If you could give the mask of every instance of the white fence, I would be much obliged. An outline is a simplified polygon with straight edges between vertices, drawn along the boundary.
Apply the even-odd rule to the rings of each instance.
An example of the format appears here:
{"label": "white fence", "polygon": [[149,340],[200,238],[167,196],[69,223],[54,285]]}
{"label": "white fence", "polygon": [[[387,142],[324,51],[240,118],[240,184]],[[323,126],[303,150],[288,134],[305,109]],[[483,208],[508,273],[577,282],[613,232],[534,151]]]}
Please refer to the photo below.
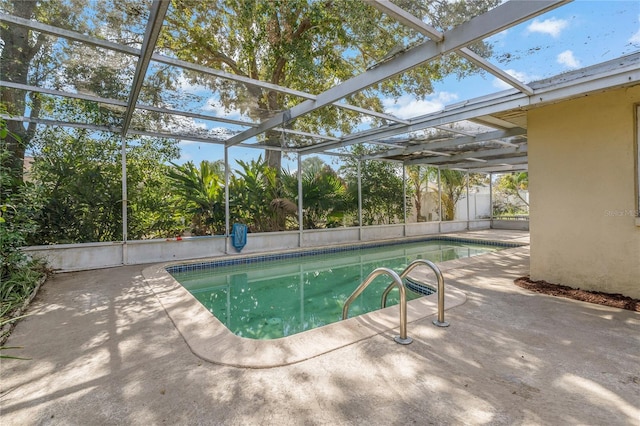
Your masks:
{"label": "white fence", "polygon": [[[230,240],[221,235],[207,237],[193,237],[131,241],[124,242],[65,244],[27,247],[23,249],[29,255],[46,259],[50,267],[59,272],[76,271],[135,264],[141,264],[223,256],[239,254],[230,244]],[[247,234],[247,245],[242,249],[242,254],[251,254],[343,244],[414,237],[476,229],[490,229],[491,220],[464,221],[408,223],[404,224],[341,228]]]}

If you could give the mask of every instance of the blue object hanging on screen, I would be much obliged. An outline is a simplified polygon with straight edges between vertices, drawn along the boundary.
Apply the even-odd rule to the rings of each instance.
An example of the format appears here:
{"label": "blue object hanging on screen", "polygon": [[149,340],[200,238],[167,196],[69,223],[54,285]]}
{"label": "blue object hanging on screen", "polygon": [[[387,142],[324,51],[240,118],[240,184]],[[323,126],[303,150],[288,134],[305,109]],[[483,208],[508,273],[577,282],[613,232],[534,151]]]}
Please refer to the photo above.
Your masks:
{"label": "blue object hanging on screen", "polygon": [[247,232],[248,228],[246,224],[235,223],[232,228],[232,232],[231,234],[233,247],[239,252],[241,251],[246,244],[247,240]]}

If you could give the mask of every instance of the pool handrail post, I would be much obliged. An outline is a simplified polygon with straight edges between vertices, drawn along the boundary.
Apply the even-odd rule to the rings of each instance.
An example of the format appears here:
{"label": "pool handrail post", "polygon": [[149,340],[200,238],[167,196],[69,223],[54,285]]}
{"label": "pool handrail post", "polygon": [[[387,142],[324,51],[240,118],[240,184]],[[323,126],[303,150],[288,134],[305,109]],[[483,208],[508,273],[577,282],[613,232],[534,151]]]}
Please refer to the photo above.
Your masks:
{"label": "pool handrail post", "polygon": [[[433,320],[433,324],[440,327],[448,327],[449,323],[444,319],[444,310],[445,300],[444,295],[445,291],[444,286],[444,278],[439,268],[431,261],[424,259],[417,259],[412,261],[399,276],[401,280],[408,276],[409,273],[415,268],[420,265],[425,265],[432,269],[437,277],[438,308],[438,316],[437,320]],[[385,308],[388,295],[394,285],[392,282],[385,290],[382,296],[381,307]]]}
{"label": "pool handrail post", "polygon": [[343,320],[348,318],[348,310],[350,305],[368,286],[374,279],[381,275],[388,275],[392,278],[393,282],[391,286],[397,286],[400,293],[400,301],[399,305],[400,317],[400,323],[399,336],[395,336],[394,339],[397,343],[405,345],[412,343],[413,339],[407,336],[407,322],[406,299],[406,290],[401,278],[396,272],[388,268],[381,267],[376,269],[370,273],[367,277],[348,298],[343,306],[342,315]]}

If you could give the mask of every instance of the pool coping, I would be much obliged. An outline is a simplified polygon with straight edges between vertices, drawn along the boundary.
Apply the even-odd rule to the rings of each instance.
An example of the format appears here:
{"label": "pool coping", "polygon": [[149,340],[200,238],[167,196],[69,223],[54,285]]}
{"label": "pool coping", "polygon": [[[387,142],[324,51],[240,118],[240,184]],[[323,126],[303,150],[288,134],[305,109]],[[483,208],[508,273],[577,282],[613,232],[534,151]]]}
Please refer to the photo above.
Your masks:
{"label": "pool coping", "polygon": [[[397,305],[282,338],[267,340],[250,339],[237,336],[212,314],[187,290],[174,279],[166,269],[172,266],[206,261],[202,259],[189,262],[168,262],[147,267],[142,272],[145,282],[156,296],[171,320],[193,353],[204,360],[217,364],[248,368],[268,368],[292,364],[321,355],[379,334],[388,334],[391,343],[395,344],[391,339],[399,327],[399,313]],[[447,281],[446,272],[480,261],[487,256],[507,252],[514,249],[506,249],[501,251],[438,263],[439,267],[445,276],[445,311],[466,303],[466,294]],[[407,302],[407,324],[428,317],[437,315],[437,294],[433,294]],[[488,240],[473,239],[473,241],[481,243]],[[407,335],[411,336],[411,331],[409,326]],[[421,270],[417,268],[412,275]]]}

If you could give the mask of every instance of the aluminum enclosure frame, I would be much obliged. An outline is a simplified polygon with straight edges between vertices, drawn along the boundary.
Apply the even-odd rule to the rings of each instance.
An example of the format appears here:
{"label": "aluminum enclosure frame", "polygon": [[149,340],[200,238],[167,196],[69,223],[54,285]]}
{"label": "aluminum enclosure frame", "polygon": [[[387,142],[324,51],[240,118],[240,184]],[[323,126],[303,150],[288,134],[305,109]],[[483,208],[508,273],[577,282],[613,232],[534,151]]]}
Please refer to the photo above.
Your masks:
{"label": "aluminum enclosure frame", "polygon": [[[138,58],[127,101],[22,84],[0,80],[0,87],[46,94],[114,106],[123,109],[122,125],[110,126],[1,114],[2,119],[51,126],[64,126],[116,133],[122,136],[123,240],[127,240],[126,140],[128,136],[143,135],[224,145],[226,181],[229,177],[228,148],[236,146],[262,150],[267,149],[295,153],[300,170],[303,156],[317,154],[336,156],[352,156],[335,150],[358,144],[376,144],[386,147],[378,153],[358,158],[358,162],[368,160],[392,161],[404,165],[424,164],[437,167],[440,177],[440,169],[451,168],[473,173],[493,173],[528,170],[526,128],[501,119],[500,114],[507,112],[525,114],[531,108],[613,88],[634,85],[640,83],[640,52],[541,81],[525,84],[470,50],[468,45],[566,4],[571,0],[508,1],[487,12],[444,32],[430,26],[407,11],[386,0],[362,0],[401,24],[416,31],[430,39],[399,54],[319,94],[313,94],[155,53],[154,48],[163,25],[163,19],[170,5],[167,0],[155,0],[152,4],[142,45],[139,49],[0,12],[0,23],[22,27]],[[473,99],[469,99],[438,112],[407,119],[345,103],[345,97],[406,71],[441,57],[446,54],[457,54],[512,86],[512,89]],[[214,77],[281,93],[302,99],[301,103],[262,122],[250,122],[172,108],[147,105],[137,102],[148,66],[153,62],[198,72]],[[304,132],[286,126],[289,122],[327,106],[332,106],[388,121],[388,125],[340,137]],[[228,138],[132,129],[130,123],[136,109],[246,127]],[[249,142],[269,130],[306,137],[314,142],[303,147],[288,146],[274,147]],[[451,129],[446,126],[466,120],[481,122],[492,129],[481,133]],[[436,139],[416,139],[413,134],[428,129],[435,129],[451,133],[450,137]],[[361,183],[359,178],[359,223],[362,223]],[[226,230],[229,235],[229,215],[227,201]],[[301,194],[297,214],[301,217]],[[487,143],[486,149],[476,147]],[[442,205],[438,210],[442,218]]]}

